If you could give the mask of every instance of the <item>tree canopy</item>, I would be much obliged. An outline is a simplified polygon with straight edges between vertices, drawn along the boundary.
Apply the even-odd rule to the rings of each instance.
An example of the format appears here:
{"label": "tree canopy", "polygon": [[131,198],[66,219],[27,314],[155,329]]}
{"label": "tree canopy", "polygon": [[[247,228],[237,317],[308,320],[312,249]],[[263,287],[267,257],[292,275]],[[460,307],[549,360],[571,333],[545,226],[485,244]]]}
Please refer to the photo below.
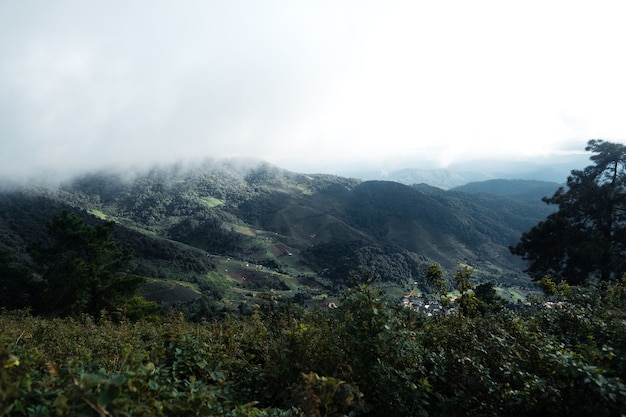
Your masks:
{"label": "tree canopy", "polygon": [[42,277],[45,285],[43,310],[64,316],[86,313],[97,317],[102,310],[110,311],[133,294],[144,279],[126,274],[131,262],[130,251],[111,239],[115,226],[115,222],[103,222],[91,227],[73,213],[63,211],[53,216],[46,228],[52,241],[47,245],[37,243],[31,246],[30,253],[34,260],[44,268]]}
{"label": "tree canopy", "polygon": [[626,146],[597,139],[588,142],[585,150],[594,154],[589,158],[594,164],[582,170],[573,170],[567,180],[566,187],[560,187],[552,197],[542,199],[547,203],[559,206],[558,210],[523,234],[518,244],[510,248],[512,253],[520,256],[528,262],[527,272],[536,280],[548,275],[576,284],[596,279],[603,281],[612,280],[626,272]]}
{"label": "tree canopy", "polygon": [[15,309],[27,308],[40,303],[39,297],[40,295],[40,284],[34,280],[32,272],[25,268],[14,265],[14,261],[11,256],[7,251],[0,249],[0,308]]}

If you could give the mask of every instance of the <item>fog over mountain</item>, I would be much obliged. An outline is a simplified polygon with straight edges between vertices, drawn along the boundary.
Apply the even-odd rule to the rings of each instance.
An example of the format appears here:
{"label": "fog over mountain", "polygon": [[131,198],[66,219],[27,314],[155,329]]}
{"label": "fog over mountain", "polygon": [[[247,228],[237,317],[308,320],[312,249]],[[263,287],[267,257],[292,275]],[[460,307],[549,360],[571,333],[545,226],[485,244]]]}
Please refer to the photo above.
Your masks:
{"label": "fog over mountain", "polygon": [[573,169],[581,169],[591,164],[588,153],[578,153],[569,155],[556,155],[550,158],[538,158],[534,161],[480,160],[453,164],[446,169],[438,168],[428,168],[427,164],[417,163],[413,166],[396,167],[392,162],[387,167],[371,165],[363,165],[356,167],[348,167],[338,170],[342,175],[359,178],[366,180],[386,180],[399,182],[407,185],[425,183],[443,189],[449,189],[472,182],[496,179],[518,179],[547,181],[559,183],[565,183],[568,176]]}
{"label": "fog over mountain", "polygon": [[[508,245],[515,244],[521,233],[553,211],[540,200],[558,188],[558,184],[518,180],[498,180],[492,183],[475,183],[464,188],[447,191],[423,184],[406,185],[391,181],[368,181],[323,174],[299,174],[261,163],[252,168],[250,161],[233,160],[196,165],[166,165],[141,173],[101,172],[80,177],[57,188],[25,187],[0,192],[0,249],[10,253],[24,265],[30,262],[27,252],[28,244],[42,238],[44,226],[55,213],[67,208],[94,223],[98,219],[114,220],[120,231],[119,239],[131,245],[138,258],[135,272],[154,278],[187,276],[206,271],[207,265],[196,265],[199,258],[222,262],[237,259],[256,272],[256,265],[262,265],[295,279],[320,278],[319,284],[333,288],[342,283],[359,267],[370,268],[385,281],[401,286],[422,280],[424,267],[433,261],[452,269],[459,261],[473,266],[478,280],[494,280],[505,285],[529,285],[521,260],[509,253]],[[182,257],[197,266],[189,270]],[[248,269],[236,276],[251,277]],[[219,272],[226,273],[232,266],[225,266]]]}
{"label": "fog over mountain", "polygon": [[[391,1],[295,2],[272,0],[256,4],[239,0],[222,3],[193,0],[182,2],[124,1],[90,2],[25,0],[0,4],[0,179],[17,182],[35,177],[49,181],[100,168],[144,169],[154,164],[201,161],[206,158],[255,157],[295,172],[343,174],[413,181],[422,180],[399,170],[447,169],[457,172],[477,172],[478,178],[462,174],[462,181],[506,175],[548,179],[544,171],[563,158],[581,153],[588,139],[624,140],[626,133],[623,117],[626,112],[626,63],[618,52],[626,35],[619,3],[597,1],[591,6],[562,1],[513,4],[483,0],[430,2]],[[449,187],[461,182],[446,171],[438,185]],[[537,163],[533,170],[512,170],[512,166]]]}

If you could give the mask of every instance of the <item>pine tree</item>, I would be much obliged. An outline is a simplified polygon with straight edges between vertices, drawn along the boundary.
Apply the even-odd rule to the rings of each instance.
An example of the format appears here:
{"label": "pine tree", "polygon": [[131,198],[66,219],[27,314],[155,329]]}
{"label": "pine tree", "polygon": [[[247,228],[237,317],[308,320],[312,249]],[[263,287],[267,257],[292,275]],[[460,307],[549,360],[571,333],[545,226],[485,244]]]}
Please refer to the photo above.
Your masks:
{"label": "pine tree", "polygon": [[576,284],[596,279],[607,281],[620,277],[626,270],[626,146],[601,140],[590,140],[585,150],[594,153],[590,158],[595,164],[587,167],[583,170],[573,170],[567,181],[567,188],[561,187],[551,198],[544,198],[545,203],[559,206],[557,211],[522,235],[519,243],[510,249],[513,254],[519,255],[528,262],[528,271],[535,281],[547,275]]}

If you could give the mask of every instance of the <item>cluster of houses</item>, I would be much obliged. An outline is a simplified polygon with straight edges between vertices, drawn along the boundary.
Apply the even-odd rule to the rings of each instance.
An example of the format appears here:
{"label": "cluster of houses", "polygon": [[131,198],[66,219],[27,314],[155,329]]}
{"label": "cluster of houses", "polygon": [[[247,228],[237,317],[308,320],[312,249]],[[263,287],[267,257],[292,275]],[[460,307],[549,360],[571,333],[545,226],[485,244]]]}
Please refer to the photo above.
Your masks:
{"label": "cluster of houses", "polygon": [[[415,294],[413,290],[409,293],[402,296],[402,304],[405,308],[409,308],[417,312],[422,313],[430,317],[438,315],[447,315],[457,310],[458,306],[455,298],[450,298],[450,304],[445,307],[440,302],[429,297],[425,298],[420,294]],[[530,307],[534,305],[539,305],[549,309],[563,309],[565,306],[565,302],[561,301],[545,301],[538,304],[534,304],[530,301],[526,301],[525,303],[509,304],[509,308]]]}
{"label": "cluster of houses", "polygon": [[403,306],[424,314],[430,317],[434,315],[448,314],[455,309],[453,307],[449,307],[445,309],[441,303],[436,300],[426,299],[421,296],[421,294],[416,294],[412,291],[409,293],[404,295],[402,301]]}

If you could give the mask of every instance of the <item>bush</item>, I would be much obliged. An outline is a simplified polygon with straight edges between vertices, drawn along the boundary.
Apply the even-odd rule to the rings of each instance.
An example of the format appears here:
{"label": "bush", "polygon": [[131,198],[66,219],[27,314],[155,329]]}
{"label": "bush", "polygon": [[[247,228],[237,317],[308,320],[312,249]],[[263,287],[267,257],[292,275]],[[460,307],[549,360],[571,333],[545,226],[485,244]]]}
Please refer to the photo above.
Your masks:
{"label": "bush", "polygon": [[625,364],[626,339],[625,284],[621,282],[594,289],[570,289],[567,297],[559,295],[561,304],[547,304],[543,298],[525,311],[469,316],[454,314],[429,317],[395,305],[379,288],[364,284],[346,290],[335,309],[307,311],[293,302],[282,302],[275,293],[267,293],[250,316],[229,316],[192,323],[179,314],[135,322],[112,322],[105,316],[96,321],[89,317],[46,319],[18,311],[0,313],[0,413],[11,416],[50,415],[109,415],[296,416],[471,415],[517,416],[546,415],[590,415],[617,416],[626,407]]}

